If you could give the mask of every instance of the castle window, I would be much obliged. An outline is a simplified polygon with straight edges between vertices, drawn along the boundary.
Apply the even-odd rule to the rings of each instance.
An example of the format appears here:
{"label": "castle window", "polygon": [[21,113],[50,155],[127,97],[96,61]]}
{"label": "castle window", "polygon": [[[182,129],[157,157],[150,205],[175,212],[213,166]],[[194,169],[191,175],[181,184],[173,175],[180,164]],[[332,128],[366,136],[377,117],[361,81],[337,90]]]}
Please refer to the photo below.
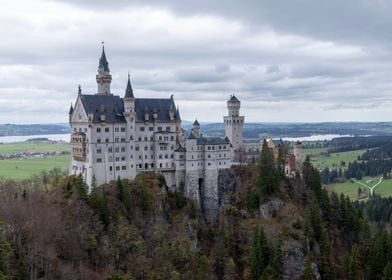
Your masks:
{"label": "castle window", "polygon": [[135,146],[135,151],[139,151],[139,146]]}
{"label": "castle window", "polygon": [[123,157],[125,156],[121,157],[121,161],[125,161],[125,157]]}
{"label": "castle window", "polygon": [[119,171],[120,170],[120,166],[116,166],[116,171]]}
{"label": "castle window", "polygon": [[146,152],[148,150],[148,146],[145,146],[144,149]]}
{"label": "castle window", "polygon": [[162,163],[161,162],[159,166],[160,166],[161,169],[162,167]]}
{"label": "castle window", "polygon": [[139,166],[140,170],[142,168],[142,164],[140,162]]}
{"label": "castle window", "polygon": [[152,152],[154,150],[154,146],[151,146],[150,149]]}
{"label": "castle window", "polygon": [[174,158],[174,154],[171,154],[170,157],[172,160]]}
{"label": "castle window", "polygon": [[120,159],[119,157],[115,157],[115,161],[117,162],[121,160]]}
{"label": "castle window", "polygon": [[148,137],[146,135],[144,138],[144,141],[148,141]]}
{"label": "castle window", "polygon": [[115,132],[119,132],[119,128],[117,127],[115,127]]}
{"label": "castle window", "polygon": [[121,152],[125,152],[126,148],[125,150],[125,147],[121,147]]}
{"label": "castle window", "polygon": [[159,159],[162,159],[162,154],[159,154]]}
{"label": "castle window", "polygon": [[113,167],[112,169],[112,166],[109,166],[109,171],[112,171]]}
{"label": "castle window", "polygon": [[101,158],[97,158],[96,161],[97,163],[101,163],[102,161],[102,159]]}
{"label": "castle window", "polygon": [[208,158],[211,158],[211,155],[209,153]]}
{"label": "castle window", "polygon": [[154,159],[154,155],[151,155],[151,159]]}
{"label": "castle window", "polygon": [[140,127],[140,131],[145,131],[145,127],[141,126],[143,127]]}
{"label": "castle window", "polygon": [[121,138],[121,142],[125,142],[125,138]]}
{"label": "castle window", "polygon": [[126,170],[126,166],[122,166],[122,170]]}
{"label": "castle window", "polygon": [[166,131],[170,131],[170,126],[167,126],[166,129]]}
{"label": "castle window", "polygon": [[117,143],[119,142],[119,138],[117,136],[115,139],[116,144]]}
{"label": "castle window", "polygon": [[101,154],[102,153],[102,149],[100,148],[97,149],[97,154]]}
{"label": "castle window", "polygon": [[168,159],[169,158],[168,154],[165,154],[165,159]]}
{"label": "castle window", "polygon": [[105,130],[105,132],[109,132],[110,131],[109,127],[106,127]]}
{"label": "castle window", "polygon": [[101,132],[101,128],[99,127],[97,127],[96,132],[99,133]]}
{"label": "castle window", "polygon": [[99,137],[97,140],[97,143],[101,143],[101,139]]}
{"label": "castle window", "polygon": [[115,147],[115,152],[118,153],[119,151],[119,147]]}
{"label": "castle window", "polygon": [[208,162],[208,166],[211,166],[211,164],[212,163]]}
{"label": "castle window", "polygon": [[109,138],[106,138],[105,141],[107,143],[109,143]]}
{"label": "castle window", "polygon": [[130,138],[130,140],[133,140],[133,135],[131,135]]}
{"label": "castle window", "polygon": [[73,131],[76,132],[77,130],[77,128],[74,128]]}
{"label": "castle window", "polygon": [[149,131],[153,131],[155,129],[153,127],[149,127]]}
{"label": "castle window", "polygon": [[210,150],[211,150],[211,147],[209,145],[207,149]]}
{"label": "castle window", "polygon": [[174,136],[172,135],[170,139],[172,140],[170,141],[174,141]]}
{"label": "castle window", "polygon": [[126,130],[126,128],[125,127],[121,127],[121,132],[125,132]]}
{"label": "castle window", "polygon": [[150,141],[154,141],[154,139],[152,135],[150,138]]}
{"label": "castle window", "polygon": [[108,150],[109,153],[112,153],[113,151],[112,147],[109,147]]}
{"label": "castle window", "polygon": [[158,127],[158,131],[162,131],[162,127]]}
{"label": "castle window", "polygon": [[138,137],[138,141],[141,141],[141,137]]}

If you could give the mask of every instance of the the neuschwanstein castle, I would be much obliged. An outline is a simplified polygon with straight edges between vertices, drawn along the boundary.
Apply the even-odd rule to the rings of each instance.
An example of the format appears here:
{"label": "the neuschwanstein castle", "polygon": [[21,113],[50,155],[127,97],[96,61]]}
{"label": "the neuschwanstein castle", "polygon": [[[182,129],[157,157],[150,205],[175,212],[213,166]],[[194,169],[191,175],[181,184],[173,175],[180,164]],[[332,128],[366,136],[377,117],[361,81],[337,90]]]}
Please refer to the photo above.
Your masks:
{"label": "the neuschwanstein castle", "polygon": [[70,107],[69,118],[71,133],[72,158],[70,166],[70,174],[82,174],[86,182],[91,186],[94,180],[97,185],[121,178],[133,179],[138,173],[151,171],[163,174],[170,189],[175,190],[180,184],[184,184],[186,195],[208,208],[208,204],[216,204],[218,197],[218,178],[220,170],[231,168],[235,153],[242,148],[242,131],[245,117],[239,115],[240,102],[233,94],[227,102],[228,116],[224,117],[225,132],[226,138],[210,137],[204,137],[201,132],[200,125],[196,119],[190,133],[185,133],[181,126],[181,119],[179,109],[176,105],[173,96],[165,99],[149,98],[136,98],[132,88],[129,76],[123,98],[115,95],[110,91],[111,76],[107,59],[103,47],[96,77],[98,89],[96,94],[83,94],[80,87],[75,105]]}

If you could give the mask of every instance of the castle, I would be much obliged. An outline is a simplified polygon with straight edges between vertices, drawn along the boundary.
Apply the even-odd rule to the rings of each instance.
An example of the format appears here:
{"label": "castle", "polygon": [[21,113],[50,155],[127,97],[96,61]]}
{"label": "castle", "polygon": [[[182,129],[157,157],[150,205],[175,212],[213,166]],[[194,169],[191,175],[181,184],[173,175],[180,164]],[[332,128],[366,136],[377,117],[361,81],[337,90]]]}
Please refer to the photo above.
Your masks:
{"label": "castle", "polygon": [[196,120],[190,133],[185,133],[181,126],[181,118],[179,109],[176,105],[173,96],[161,99],[153,98],[136,98],[133,91],[129,75],[124,95],[122,98],[112,93],[110,87],[112,78],[103,46],[96,77],[97,87],[97,93],[91,95],[82,93],[80,86],[75,104],[69,110],[69,121],[71,129],[71,136],[72,158],[69,171],[70,175],[82,174],[86,182],[89,186],[107,183],[119,177],[133,179],[138,174],[144,172],[155,172],[163,175],[169,188],[175,191],[182,183],[188,197],[195,199],[202,208],[207,204],[216,202],[219,170],[230,168],[236,152],[240,150],[242,145],[242,129],[244,122],[244,117],[239,115],[240,102],[233,94],[227,102],[228,114],[224,119],[226,138],[202,136],[200,123]]}
{"label": "castle", "polygon": [[[218,188],[220,175],[224,170],[228,170],[239,159],[238,154],[244,151],[243,140],[243,134],[244,116],[240,116],[240,100],[232,94],[227,102],[228,115],[223,117],[225,129],[225,138],[203,136],[199,122],[195,121],[190,132],[186,132],[182,129],[180,112],[174,101],[173,94],[168,98],[136,98],[133,91],[129,74],[128,79],[123,97],[112,94],[110,87],[112,79],[105,51],[103,46],[96,77],[97,87],[97,93],[91,95],[82,93],[80,85],[75,103],[69,110],[69,121],[71,129],[71,150],[72,157],[69,174],[75,175],[81,174],[89,186],[104,184],[119,178],[133,179],[139,174],[145,172],[153,172],[161,174],[165,177],[167,186],[173,191],[183,186],[186,195],[195,200],[200,208],[210,216],[214,216],[218,203]],[[287,175],[291,176],[294,166],[288,166]]]}

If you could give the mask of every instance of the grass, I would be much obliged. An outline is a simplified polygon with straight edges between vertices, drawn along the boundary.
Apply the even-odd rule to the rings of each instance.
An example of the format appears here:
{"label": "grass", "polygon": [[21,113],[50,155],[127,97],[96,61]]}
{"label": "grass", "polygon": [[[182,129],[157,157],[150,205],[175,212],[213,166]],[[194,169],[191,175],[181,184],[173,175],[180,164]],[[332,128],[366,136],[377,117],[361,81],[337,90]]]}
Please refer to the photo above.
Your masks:
{"label": "grass", "polygon": [[302,153],[303,151],[303,155],[308,156],[315,155],[325,152],[327,152],[328,148],[324,147],[326,148],[303,148]]}
{"label": "grass", "polygon": [[56,167],[60,168],[62,170],[67,170],[69,165],[70,159],[70,155],[64,156],[51,156],[43,158],[23,159],[1,160],[0,163],[0,177],[14,179],[28,179],[31,175],[36,174],[44,170],[49,171]]}
{"label": "grass", "polygon": [[[325,186],[326,189],[330,191],[334,191],[339,194],[342,193],[349,197],[353,200],[358,200],[358,189],[360,186],[362,190],[368,194],[370,193],[370,190],[355,182],[350,180],[346,180],[348,181],[341,183],[337,183]],[[374,188],[373,192],[380,195],[385,197],[392,196],[392,179],[384,179],[381,183]],[[358,181],[363,184],[371,187],[377,183],[380,177],[376,177],[372,178],[368,177]],[[368,182],[369,179],[372,182]]]}
{"label": "grass", "polygon": [[357,151],[352,151],[336,153],[332,153],[328,156],[315,157],[311,157],[311,161],[313,166],[319,169],[323,169],[327,167],[330,168],[335,168],[340,167],[344,168],[344,166],[341,166],[341,162],[344,161],[347,167],[348,163],[352,162],[358,159],[358,156],[361,156],[367,150],[355,150]]}
{"label": "grass", "polygon": [[70,144],[62,144],[46,142],[35,142],[37,143],[29,142],[19,142],[21,143],[0,144],[0,154],[8,154],[22,152],[57,152],[68,151],[70,150],[69,145]]}

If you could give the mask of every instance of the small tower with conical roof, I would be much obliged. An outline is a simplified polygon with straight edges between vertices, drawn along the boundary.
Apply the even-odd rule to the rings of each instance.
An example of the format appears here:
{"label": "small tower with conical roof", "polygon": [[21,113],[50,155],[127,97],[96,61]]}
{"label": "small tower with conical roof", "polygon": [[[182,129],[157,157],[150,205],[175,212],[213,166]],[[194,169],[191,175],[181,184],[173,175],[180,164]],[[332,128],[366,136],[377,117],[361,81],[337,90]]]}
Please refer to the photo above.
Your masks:
{"label": "small tower with conical roof", "polygon": [[240,107],[241,103],[237,97],[233,94],[227,102],[228,116],[224,116],[225,136],[229,139],[235,153],[240,151],[243,145],[243,134],[244,116],[240,116]]}
{"label": "small tower with conical roof", "polygon": [[134,114],[135,104],[135,100],[131,83],[130,79],[130,75],[128,72],[128,79],[124,97],[123,99],[124,103],[124,114],[125,116],[129,116]]}
{"label": "small tower with conical roof", "polygon": [[196,138],[200,138],[200,125],[198,121],[196,120],[198,119],[196,119],[193,124],[192,127],[192,131],[194,135]]}
{"label": "small tower with conical roof", "polygon": [[110,73],[109,64],[106,57],[104,46],[102,48],[102,52],[101,56],[99,60],[98,72],[96,76],[97,86],[98,84],[98,90],[97,94],[100,95],[109,95],[111,94],[110,90],[110,86],[112,78],[111,74]]}

